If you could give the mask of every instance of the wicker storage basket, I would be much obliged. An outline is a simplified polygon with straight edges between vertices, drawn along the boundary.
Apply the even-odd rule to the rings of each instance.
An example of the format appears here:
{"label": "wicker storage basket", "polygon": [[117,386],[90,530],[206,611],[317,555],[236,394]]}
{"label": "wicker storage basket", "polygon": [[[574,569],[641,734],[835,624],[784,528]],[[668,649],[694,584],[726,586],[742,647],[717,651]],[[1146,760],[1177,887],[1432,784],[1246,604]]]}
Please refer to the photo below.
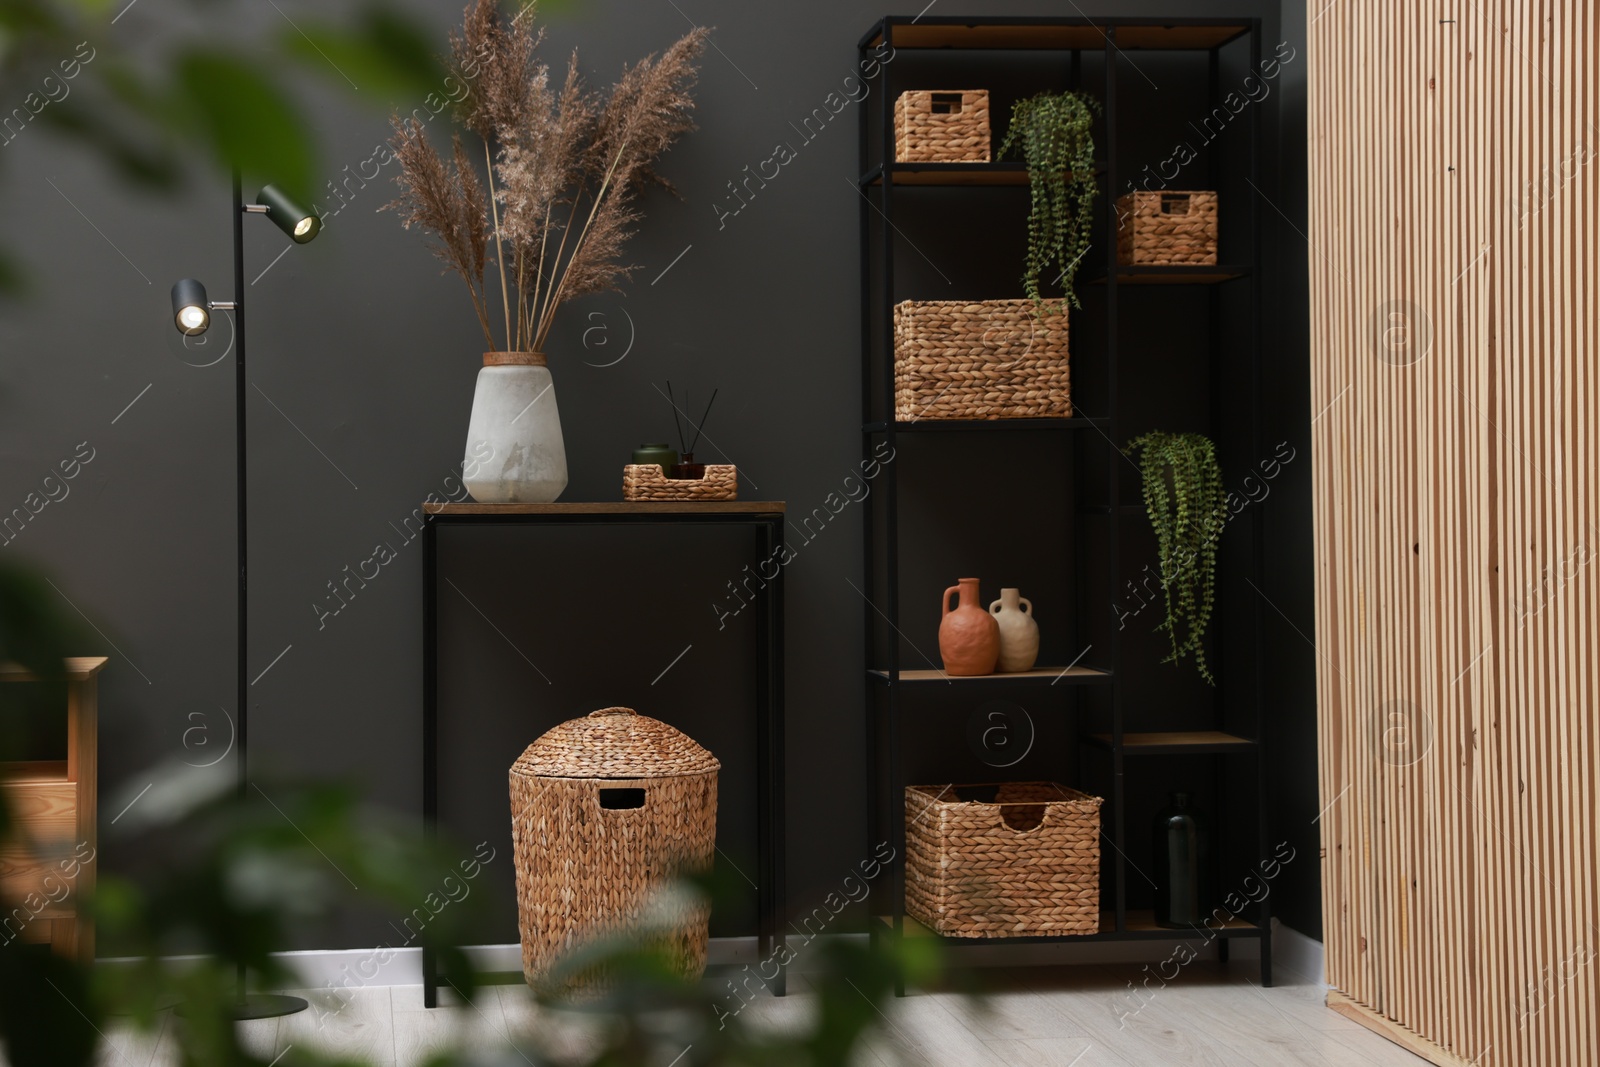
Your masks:
{"label": "wicker storage basket", "polygon": [[1118,264],[1125,265],[1212,265],[1217,264],[1218,205],[1217,194],[1211,191],[1159,192],[1134,191],[1118,198]]}
{"label": "wicker storage basket", "polygon": [[[567,952],[598,936],[634,933],[640,942],[668,950],[677,960],[685,977],[696,978],[704,971],[708,941],[709,907],[689,901],[677,901],[656,892],[679,871],[710,868],[714,853],[719,762],[709,752],[672,726],[615,706],[564,723],[547,732],[525,750],[509,771],[516,889],[524,972],[528,984],[552,989],[551,970]],[[561,987],[568,992],[594,992],[608,985],[607,974],[593,969],[570,975]],[[649,923],[639,923],[648,904]]]}
{"label": "wicker storage basket", "polygon": [[906,846],[906,908],[908,913],[941,935],[972,938],[1095,933],[1099,928],[1099,847],[1101,799],[1054,783],[1030,782],[983,786],[911,786],[905,790]]}
{"label": "wicker storage basket", "polygon": [[904,301],[894,307],[895,387],[895,416],[896,420],[1036,418],[1071,416],[1068,316],[1065,310],[1042,312],[1028,299],[977,301]]}
{"label": "wicker storage basket", "polygon": [[735,500],[737,496],[737,467],[730,464],[706,464],[703,479],[674,479],[666,477],[660,464],[626,464],[623,475],[623,500],[632,501]]}
{"label": "wicker storage basket", "polygon": [[897,162],[990,162],[989,93],[982,89],[941,91],[917,90],[902,93],[895,102],[895,158]]}

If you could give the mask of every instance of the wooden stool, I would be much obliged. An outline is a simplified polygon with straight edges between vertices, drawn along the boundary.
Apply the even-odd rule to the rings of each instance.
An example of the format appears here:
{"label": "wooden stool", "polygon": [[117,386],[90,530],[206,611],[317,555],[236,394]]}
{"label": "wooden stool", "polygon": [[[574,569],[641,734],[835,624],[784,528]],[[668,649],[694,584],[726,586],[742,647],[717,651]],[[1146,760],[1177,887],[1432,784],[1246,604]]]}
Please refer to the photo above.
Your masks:
{"label": "wooden stool", "polygon": [[[104,656],[66,659],[68,738],[66,760],[0,763],[0,781],[22,836],[46,852],[45,859],[33,854],[17,839],[0,848],[0,894],[8,911],[0,917],[0,947],[14,940],[50,943],[55,951],[90,965],[94,958],[93,925],[77,915],[77,897],[94,889],[96,868],[97,728],[97,675],[109,661]],[[36,681],[28,671],[14,665],[0,665],[0,682]]]}

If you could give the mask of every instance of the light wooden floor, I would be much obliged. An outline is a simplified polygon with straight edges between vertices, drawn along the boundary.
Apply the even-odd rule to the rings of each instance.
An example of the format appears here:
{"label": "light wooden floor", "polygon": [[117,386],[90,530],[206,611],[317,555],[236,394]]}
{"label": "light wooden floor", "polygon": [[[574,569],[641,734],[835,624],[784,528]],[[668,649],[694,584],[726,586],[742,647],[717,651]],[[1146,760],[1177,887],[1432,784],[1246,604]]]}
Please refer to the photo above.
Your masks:
{"label": "light wooden floor", "polygon": [[[919,992],[886,1006],[882,1031],[855,1061],[862,1067],[925,1063],[942,1067],[1165,1067],[1176,1064],[1210,1067],[1305,1065],[1309,1067],[1420,1067],[1424,1062],[1322,1006],[1320,987],[1289,973],[1271,990],[1255,985],[1255,966],[1244,962],[1229,968],[1197,962],[1184,969],[1175,981],[1151,994],[1136,1014],[1126,983],[1143,976],[1137,964],[979,971],[989,993],[986,1007],[951,992]],[[492,986],[477,1006],[424,1010],[420,986],[373,987],[341,992],[342,1002],[301,991],[318,1002],[310,1010],[291,1017],[242,1024],[254,1050],[269,1059],[298,1044],[359,1056],[371,1063],[408,1067],[455,1040],[482,1049],[499,1048],[536,1028],[559,1036],[571,1049],[580,1050],[591,1033],[575,1013],[539,1011],[520,985]],[[155,1037],[138,1037],[112,1027],[100,1063],[130,1067],[176,1064],[171,1019]],[[805,1021],[815,1002],[804,975],[795,975],[791,997],[755,1001],[745,1010],[761,1025],[781,1028]]]}

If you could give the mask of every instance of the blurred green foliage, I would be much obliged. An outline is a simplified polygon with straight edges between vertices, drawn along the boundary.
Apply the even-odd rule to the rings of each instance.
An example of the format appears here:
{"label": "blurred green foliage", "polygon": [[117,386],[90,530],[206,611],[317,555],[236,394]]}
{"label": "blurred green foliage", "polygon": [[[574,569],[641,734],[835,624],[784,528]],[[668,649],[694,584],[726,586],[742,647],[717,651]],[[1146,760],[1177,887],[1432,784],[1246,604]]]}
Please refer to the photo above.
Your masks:
{"label": "blurred green foliage", "polygon": [[[100,871],[94,898],[77,902],[95,917],[99,935],[127,957],[91,970],[14,937],[0,945],[0,1041],[12,1067],[73,1067],[106,1061],[105,1036],[114,1021],[154,1031],[181,1004],[171,1030],[183,1065],[268,1065],[243,1044],[233,1017],[241,973],[251,990],[292,988],[302,983],[280,956],[297,929],[312,929],[343,908],[374,910],[407,924],[407,944],[427,945],[436,951],[444,986],[467,999],[478,995],[479,979],[459,945],[471,942],[483,893],[463,893],[446,907],[438,896],[472,851],[426,838],[417,827],[364,809],[350,790],[324,783],[253,783],[241,796],[229,763],[205,769],[175,763],[152,770],[153,785],[116,822],[121,854],[129,857],[129,870]],[[765,993],[772,962],[687,981],[677,961],[645,946],[669,942],[646,929],[581,947],[559,970],[550,988],[563,989],[568,978],[601,970],[611,978],[601,993],[568,1000],[550,992],[537,995],[546,1018],[581,1016],[599,1036],[578,1052],[558,1024],[508,1035],[498,1048],[459,1049],[434,1056],[434,1066],[503,1064],[617,1067],[675,1062],[681,1067],[830,1067],[850,1062],[862,1042],[883,1021],[881,1006],[898,983],[919,984],[934,978],[940,966],[932,940],[908,939],[894,950],[845,938],[791,939],[789,951],[803,958],[815,1001],[795,1026],[765,1026],[746,1006]],[[0,723],[16,722],[21,701],[64,701],[63,657],[91,646],[62,611],[47,582],[8,561],[0,561],[0,661],[26,665],[40,681],[0,685]],[[668,894],[703,894],[715,908],[730,906],[737,889],[730,880],[706,877],[671,887]],[[297,1043],[275,1062],[279,1066],[357,1064]],[[0,790],[0,849],[15,838]],[[0,734],[0,759],[17,750],[15,736]],[[26,915],[15,901],[0,901],[0,916]],[[660,923],[681,911],[667,905]]]}
{"label": "blurred green foliage", "polygon": [[[455,869],[453,855],[412,828],[363,810],[348,790],[324,784],[286,785],[251,782],[251,792],[239,797],[231,772],[205,774],[179,763],[156,771],[156,785],[123,822],[135,835],[123,848],[139,856],[133,876],[101,874],[92,907],[102,937],[131,948],[132,962],[97,968],[91,985],[94,1001],[150,1028],[174,1002],[182,1005],[181,1045],[186,1062],[200,1064],[250,1063],[231,1018],[241,967],[252,989],[280,989],[302,984],[280,956],[297,924],[312,924],[343,905],[358,904],[400,917],[424,907]],[[477,979],[458,945],[464,942],[469,911],[445,906],[420,927],[418,942],[436,948],[446,980],[470,995]]]}
{"label": "blurred green foliage", "polygon": [[[442,41],[392,5],[371,4],[343,22],[283,16],[283,31],[241,41],[242,2],[192,2],[187,10],[174,11],[169,3],[135,7],[126,0],[71,0],[0,0],[0,168],[9,156],[2,150],[20,138],[41,136],[36,127],[67,139],[126,184],[168,194],[181,190],[190,164],[210,164],[220,176],[238,168],[252,187],[271,182],[309,203],[321,176],[316,134],[292,77],[308,73],[335,88],[351,89],[352,98],[382,109],[414,107],[443,86]],[[0,293],[19,293],[27,275],[17,257],[0,247]],[[143,24],[113,25],[124,13]]]}
{"label": "blurred green foliage", "polygon": [[[0,944],[0,1041],[12,1067],[75,1067],[105,1059],[102,1046],[113,1017],[150,1029],[177,1003],[184,1017],[174,1030],[185,1065],[268,1065],[242,1045],[231,1016],[242,968],[251,989],[282,988],[297,981],[276,954],[290,944],[290,932],[350,905],[412,915],[463,854],[363,809],[349,791],[328,784],[256,785],[241,798],[226,766],[208,775],[177,763],[155,771],[156,786],[120,825],[137,870],[99,873],[95,899],[79,902],[95,916],[102,936],[126,947],[132,959],[90,970],[16,938]],[[195,30],[164,45],[162,55],[136,54],[120,45],[114,26],[128,0],[0,0],[0,149],[38,124],[69,140],[125,184],[158,191],[180,190],[189,162],[208,162],[222,175],[238,167],[252,184],[272,181],[309,202],[319,169],[313,130],[285,75],[306,69],[335,87],[353,82],[370,103],[409,109],[445,83],[433,36],[394,8],[374,4],[343,24],[304,18],[254,49]],[[842,1064],[883,1017],[879,1006],[899,982],[924,982],[938,970],[934,944],[908,941],[893,950],[831,938],[805,950],[817,1006],[803,1024],[780,1032],[752,1025],[732,976],[713,973],[697,983],[677,977],[675,963],[622,939],[591,945],[570,963],[579,970],[601,963],[616,979],[601,997],[561,1008],[602,1022],[602,1037],[589,1053],[573,1054],[551,1030],[514,1035],[503,1049],[440,1053],[432,1064],[582,1064],[594,1067],[673,1062],[685,1067],[755,1064],[802,1067]],[[42,577],[0,559],[0,661],[22,664],[40,680],[0,686],[0,761],[26,749],[18,725],[65,700],[62,659],[93,647]],[[459,946],[476,913],[467,903],[438,911],[416,940],[436,948],[445,984],[470,999],[479,982]],[[233,25],[238,5],[210,0],[189,11],[212,29]],[[298,1045],[275,1062],[281,1066],[353,1064]],[[0,247],[0,292],[18,292],[26,276],[17,258]],[[683,889],[724,899],[728,885],[702,880]],[[0,790],[0,848],[16,839]],[[176,17],[158,5],[139,16],[164,22]],[[14,901],[0,901],[0,915],[12,916]],[[544,0],[545,14],[570,5]]]}

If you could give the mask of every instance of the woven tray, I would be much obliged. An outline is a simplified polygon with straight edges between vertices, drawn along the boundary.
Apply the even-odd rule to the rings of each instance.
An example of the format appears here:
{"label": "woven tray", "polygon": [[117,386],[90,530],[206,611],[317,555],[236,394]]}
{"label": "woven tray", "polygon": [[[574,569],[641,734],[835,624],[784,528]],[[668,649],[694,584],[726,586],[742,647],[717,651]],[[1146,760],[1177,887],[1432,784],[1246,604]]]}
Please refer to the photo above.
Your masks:
{"label": "woven tray", "polygon": [[737,469],[735,465],[707,464],[703,479],[671,479],[666,477],[659,464],[629,464],[624,466],[623,481],[623,499],[630,501],[737,500]]}
{"label": "woven tray", "polygon": [[895,102],[895,158],[897,162],[990,162],[989,91],[980,90],[915,90],[902,93]]}
{"label": "woven tray", "polygon": [[1065,311],[1041,313],[1028,299],[981,301],[904,301],[894,307],[895,387],[896,420],[1038,418],[1071,416],[1068,315]]}
{"label": "woven tray", "polygon": [[1217,193],[1209,191],[1174,191],[1152,192],[1134,191],[1117,198],[1118,234],[1117,259],[1120,265],[1213,265],[1217,263],[1218,203]]}
{"label": "woven tray", "polygon": [[[906,845],[906,912],[941,935],[970,938],[1093,933],[1099,930],[1099,847],[1101,799],[1055,783],[1028,782],[985,786],[909,786],[905,791]],[[986,794],[991,800],[962,799],[973,794]]]}

